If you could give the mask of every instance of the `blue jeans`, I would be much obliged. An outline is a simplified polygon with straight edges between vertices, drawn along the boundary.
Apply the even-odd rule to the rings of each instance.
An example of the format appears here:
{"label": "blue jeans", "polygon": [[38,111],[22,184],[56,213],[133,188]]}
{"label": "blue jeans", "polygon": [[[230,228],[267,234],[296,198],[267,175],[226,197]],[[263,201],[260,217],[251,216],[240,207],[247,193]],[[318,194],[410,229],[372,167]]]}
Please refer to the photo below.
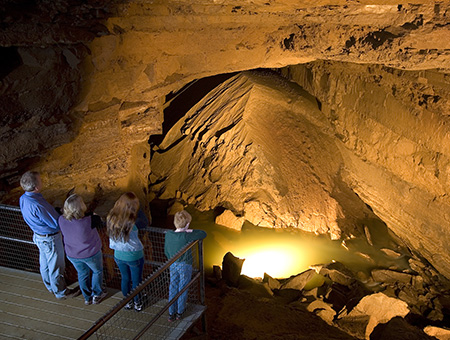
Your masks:
{"label": "blue jeans", "polygon": [[66,291],[66,283],[64,278],[65,262],[65,256],[61,233],[51,236],[40,236],[36,234],[33,235],[33,241],[36,245],[38,247],[40,256],[39,259],[41,276],[45,286],[50,292],[54,293],[57,298],[64,298]]}
{"label": "blue jeans", "polygon": [[[169,297],[170,302],[178,292],[182,290],[190,281],[192,274],[192,265],[182,262],[174,262],[170,267],[170,274]],[[184,313],[188,296],[188,289],[169,307],[169,314],[174,315],[175,313],[182,314]]]}
{"label": "blue jeans", "polygon": [[83,296],[86,301],[90,301],[93,296],[100,296],[103,290],[103,273],[102,252],[100,251],[94,255],[90,257],[86,258],[74,258],[67,256],[77,271],[79,284]]}
{"label": "blue jeans", "polygon": [[[121,275],[121,288],[123,296],[126,297],[130,292],[130,291],[135,289],[139,284],[142,280],[144,260],[144,258],[140,258],[139,260],[131,261],[125,261],[114,258],[119,268]],[[138,294],[134,299],[135,303],[140,303],[140,296]]]}

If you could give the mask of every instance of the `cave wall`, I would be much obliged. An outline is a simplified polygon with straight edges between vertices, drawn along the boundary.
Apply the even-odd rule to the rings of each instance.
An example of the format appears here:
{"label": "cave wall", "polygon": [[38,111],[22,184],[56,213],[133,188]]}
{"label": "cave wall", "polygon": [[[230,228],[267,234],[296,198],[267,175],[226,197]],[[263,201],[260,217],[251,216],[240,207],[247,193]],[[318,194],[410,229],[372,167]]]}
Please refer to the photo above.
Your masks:
{"label": "cave wall", "polygon": [[400,70],[377,65],[361,65],[330,62],[315,62],[310,64],[289,67],[283,70],[284,75],[302,86],[322,103],[321,109],[335,129],[335,136],[342,142],[346,168],[343,178],[350,186],[398,236],[407,242],[410,247],[424,256],[439,270],[448,276],[450,272],[450,196],[450,103],[448,99],[450,94],[450,75],[434,70],[415,72]]}
{"label": "cave wall", "polygon": [[[211,75],[258,68],[277,68],[320,60],[383,65],[417,71],[412,75],[426,74],[415,81],[396,81],[395,89],[380,89],[377,78],[390,72],[380,66],[366,67],[352,66],[354,72],[375,72],[370,75],[350,76],[335,89],[323,74],[335,74],[320,63],[305,68],[292,78],[318,97],[324,108],[329,107],[329,116],[348,152],[348,182],[401,236],[413,228],[417,233],[434,230],[426,241],[411,243],[436,264],[447,261],[439,268],[449,277],[447,248],[442,248],[448,240],[445,224],[449,218],[443,212],[447,205],[448,152],[438,144],[448,137],[441,121],[448,107],[441,93],[448,85],[447,73],[450,66],[449,2],[422,5],[418,2],[385,1],[381,4],[336,2],[258,1],[237,5],[232,1],[152,1],[151,2],[125,1],[104,2],[100,1],[4,2],[0,7],[2,59],[6,50],[19,54],[9,73],[1,73],[2,106],[1,155],[2,201],[15,202],[21,193],[18,184],[19,175],[28,168],[43,171],[47,188],[44,194],[52,201],[62,201],[66,192],[74,186],[91,201],[117,196],[120,191],[131,189],[145,197],[149,170],[147,140],[150,135],[161,133],[165,96],[193,80]],[[371,94],[361,95],[359,106],[348,92],[357,92],[366,82],[375,83],[370,89],[386,101],[373,103],[374,109],[367,111],[362,103],[372,100]],[[383,120],[390,115],[392,105],[399,108],[398,121]],[[417,107],[413,114],[402,112],[410,104]],[[415,207],[424,213],[423,219],[417,220]],[[408,95],[408,87],[415,85],[416,91]],[[381,153],[381,145],[388,145],[388,152]],[[395,124],[387,131],[382,124]],[[391,202],[398,210],[386,209]],[[365,166],[372,176],[362,173]],[[430,88],[428,82],[441,85]],[[339,72],[346,75],[344,67]]]}

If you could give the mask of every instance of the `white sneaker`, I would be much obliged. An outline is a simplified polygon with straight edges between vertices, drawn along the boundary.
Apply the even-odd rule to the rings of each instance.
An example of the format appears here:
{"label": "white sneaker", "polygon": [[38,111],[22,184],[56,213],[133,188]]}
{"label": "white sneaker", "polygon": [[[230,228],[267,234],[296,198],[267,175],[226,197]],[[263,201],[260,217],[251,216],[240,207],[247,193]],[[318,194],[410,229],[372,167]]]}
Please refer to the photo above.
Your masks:
{"label": "white sneaker", "polygon": [[94,295],[92,299],[92,304],[99,304],[101,300],[103,300],[107,295],[107,291],[103,291],[100,296],[98,296]]}

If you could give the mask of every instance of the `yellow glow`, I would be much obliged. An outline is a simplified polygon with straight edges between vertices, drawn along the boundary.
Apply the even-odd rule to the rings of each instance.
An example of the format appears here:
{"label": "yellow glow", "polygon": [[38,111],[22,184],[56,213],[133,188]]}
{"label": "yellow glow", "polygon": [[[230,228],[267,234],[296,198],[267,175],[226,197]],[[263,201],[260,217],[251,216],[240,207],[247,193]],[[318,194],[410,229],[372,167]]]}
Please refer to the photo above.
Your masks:
{"label": "yellow glow", "polygon": [[300,260],[302,257],[298,248],[290,247],[285,244],[284,245],[278,244],[280,245],[265,245],[264,249],[249,249],[243,252],[239,252],[239,257],[245,258],[242,270],[242,274],[252,277],[263,277],[265,272],[266,273],[273,277],[277,278],[288,277],[297,271],[301,265]]}

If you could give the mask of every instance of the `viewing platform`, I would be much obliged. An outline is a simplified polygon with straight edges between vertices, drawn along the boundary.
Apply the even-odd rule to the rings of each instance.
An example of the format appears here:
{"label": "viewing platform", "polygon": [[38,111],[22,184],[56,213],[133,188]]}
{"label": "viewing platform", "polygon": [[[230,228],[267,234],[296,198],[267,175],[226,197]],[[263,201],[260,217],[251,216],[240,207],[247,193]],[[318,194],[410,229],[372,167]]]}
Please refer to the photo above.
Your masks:
{"label": "viewing platform", "polygon": [[[205,320],[203,254],[201,240],[190,243],[170,259],[165,258],[163,250],[165,229],[150,227],[140,230],[140,237],[144,244],[145,253],[144,276],[143,282],[124,299],[120,290],[120,275],[111,254],[103,253],[104,277],[108,294],[99,304],[86,306],[81,293],[78,297],[60,300],[46,290],[38,270],[39,257],[36,246],[31,241],[32,234],[30,229],[26,226],[17,207],[0,205],[0,248],[2,253],[0,269],[0,339],[50,340],[55,339],[114,339],[118,340],[133,339],[166,339],[175,340],[181,338],[185,332],[201,319],[202,329],[206,333]],[[193,269],[191,281],[169,302],[169,267],[186,253],[191,258]],[[188,291],[188,299],[185,312],[180,320],[168,322],[168,308],[184,291]],[[142,298],[143,310],[139,312],[125,309],[125,305],[138,295]],[[75,288],[78,281],[69,286]]]}

